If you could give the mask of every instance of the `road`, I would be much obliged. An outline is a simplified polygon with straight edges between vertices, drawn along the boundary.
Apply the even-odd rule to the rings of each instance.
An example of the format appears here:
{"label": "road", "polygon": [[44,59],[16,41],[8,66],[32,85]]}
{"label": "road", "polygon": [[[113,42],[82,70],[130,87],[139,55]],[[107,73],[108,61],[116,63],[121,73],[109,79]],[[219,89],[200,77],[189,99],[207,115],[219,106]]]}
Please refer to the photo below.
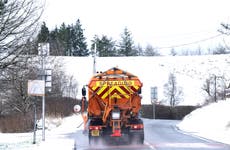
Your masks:
{"label": "road", "polygon": [[75,138],[75,148],[78,150],[89,150],[94,149],[103,150],[107,149],[126,150],[132,149],[133,150],[137,149],[138,150],[173,150],[230,150],[230,146],[220,143],[205,139],[190,135],[191,134],[184,133],[176,128],[176,124],[180,122],[178,121],[166,120],[152,120],[144,119],[145,133],[145,138],[144,145],[117,145],[105,146],[99,145],[90,147],[88,144],[88,136],[83,134],[82,131],[78,131],[76,134],[72,135],[72,138]]}

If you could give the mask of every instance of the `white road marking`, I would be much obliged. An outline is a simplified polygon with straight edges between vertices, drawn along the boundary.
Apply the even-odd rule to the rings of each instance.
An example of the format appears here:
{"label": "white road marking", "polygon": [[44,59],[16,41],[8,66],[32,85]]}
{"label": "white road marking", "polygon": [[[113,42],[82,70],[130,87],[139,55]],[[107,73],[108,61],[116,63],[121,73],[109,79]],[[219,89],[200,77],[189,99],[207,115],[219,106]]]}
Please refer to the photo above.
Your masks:
{"label": "white road marking", "polygon": [[154,150],[156,150],[156,147],[160,147],[175,148],[201,148],[212,149],[221,148],[222,146],[217,144],[203,143],[155,143],[157,144],[150,143],[146,141],[143,143],[148,146],[150,148]]}
{"label": "white road marking", "polygon": [[144,144],[151,148],[151,149],[156,150],[153,145],[146,141],[144,141]]}
{"label": "white road marking", "polygon": [[158,144],[157,147],[165,147],[180,148],[202,148],[215,149],[221,146],[217,145],[214,145],[206,143],[160,143],[162,144]]}

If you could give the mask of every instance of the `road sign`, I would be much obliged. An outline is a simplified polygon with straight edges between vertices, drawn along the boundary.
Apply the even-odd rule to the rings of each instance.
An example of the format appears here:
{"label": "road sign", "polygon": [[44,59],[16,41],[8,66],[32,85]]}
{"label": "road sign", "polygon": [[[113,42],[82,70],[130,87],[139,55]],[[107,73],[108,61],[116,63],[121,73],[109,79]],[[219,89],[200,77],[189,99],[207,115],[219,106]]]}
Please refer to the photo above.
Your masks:
{"label": "road sign", "polygon": [[38,55],[41,56],[49,56],[50,52],[49,43],[38,43]]}
{"label": "road sign", "polygon": [[45,94],[45,81],[43,80],[28,80],[28,95],[37,96],[44,96]]}
{"label": "road sign", "polygon": [[158,99],[158,95],[157,88],[155,85],[155,87],[151,87],[151,101],[156,100]]}

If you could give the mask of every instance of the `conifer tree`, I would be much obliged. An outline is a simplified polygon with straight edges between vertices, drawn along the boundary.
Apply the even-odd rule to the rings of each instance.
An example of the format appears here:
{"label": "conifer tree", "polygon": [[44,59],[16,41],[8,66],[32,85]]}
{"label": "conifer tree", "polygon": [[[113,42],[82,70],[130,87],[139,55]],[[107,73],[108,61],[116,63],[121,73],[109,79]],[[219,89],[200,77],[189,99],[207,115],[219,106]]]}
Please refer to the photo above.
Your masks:
{"label": "conifer tree", "polygon": [[71,50],[71,45],[70,28],[71,28],[70,26],[66,26],[65,23],[62,23],[62,24],[59,30],[58,31],[58,40],[60,40],[60,44],[61,43],[63,47],[63,51],[65,51],[65,55],[67,56],[71,56],[72,55]]}
{"label": "conifer tree", "polygon": [[95,35],[94,39],[92,41],[91,50],[94,51],[95,45],[96,43],[96,49],[99,56],[100,57],[106,57],[117,56],[116,48],[115,45],[115,41],[112,40],[112,38],[108,38],[108,37],[104,35],[103,34],[101,38],[96,35]]}
{"label": "conifer tree", "polygon": [[160,56],[160,54],[157,49],[153,47],[153,46],[148,44],[146,47],[145,52],[144,51],[145,56]]}
{"label": "conifer tree", "polygon": [[49,31],[48,27],[47,27],[45,22],[43,22],[41,26],[40,33],[39,31],[38,38],[38,43],[50,42],[49,41]]}
{"label": "conifer tree", "polygon": [[60,30],[56,27],[53,31],[51,31],[49,36],[50,50],[50,55],[57,56],[65,56],[66,54],[66,50],[60,38],[59,40],[59,31],[57,30]]}
{"label": "conifer tree", "polygon": [[121,34],[121,42],[119,44],[119,55],[122,56],[137,56],[138,53],[136,49],[135,48],[134,43],[132,38],[131,33],[127,28],[125,28],[123,34]]}
{"label": "conifer tree", "polygon": [[78,19],[75,25],[71,27],[71,33],[70,35],[72,47],[71,48],[72,50],[71,51],[73,56],[88,56],[89,54],[89,50],[87,48],[86,38],[84,36],[82,26],[79,19]]}

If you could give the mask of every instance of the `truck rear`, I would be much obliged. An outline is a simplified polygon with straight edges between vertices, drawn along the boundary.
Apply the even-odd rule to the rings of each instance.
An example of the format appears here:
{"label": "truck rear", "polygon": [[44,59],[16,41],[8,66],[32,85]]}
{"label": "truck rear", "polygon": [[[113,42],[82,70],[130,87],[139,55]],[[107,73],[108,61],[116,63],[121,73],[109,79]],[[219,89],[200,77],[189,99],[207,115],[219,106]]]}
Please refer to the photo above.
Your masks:
{"label": "truck rear", "polygon": [[[88,130],[89,144],[96,144],[100,142],[112,142],[116,141],[119,142],[123,142],[143,144],[144,138],[144,128],[143,121],[139,118],[139,113],[141,106],[141,90],[142,84],[137,76],[122,70],[118,68],[114,67],[106,71],[93,76],[88,85],[88,105],[87,110],[89,123],[88,126]],[[82,99],[85,100],[85,98]]]}

